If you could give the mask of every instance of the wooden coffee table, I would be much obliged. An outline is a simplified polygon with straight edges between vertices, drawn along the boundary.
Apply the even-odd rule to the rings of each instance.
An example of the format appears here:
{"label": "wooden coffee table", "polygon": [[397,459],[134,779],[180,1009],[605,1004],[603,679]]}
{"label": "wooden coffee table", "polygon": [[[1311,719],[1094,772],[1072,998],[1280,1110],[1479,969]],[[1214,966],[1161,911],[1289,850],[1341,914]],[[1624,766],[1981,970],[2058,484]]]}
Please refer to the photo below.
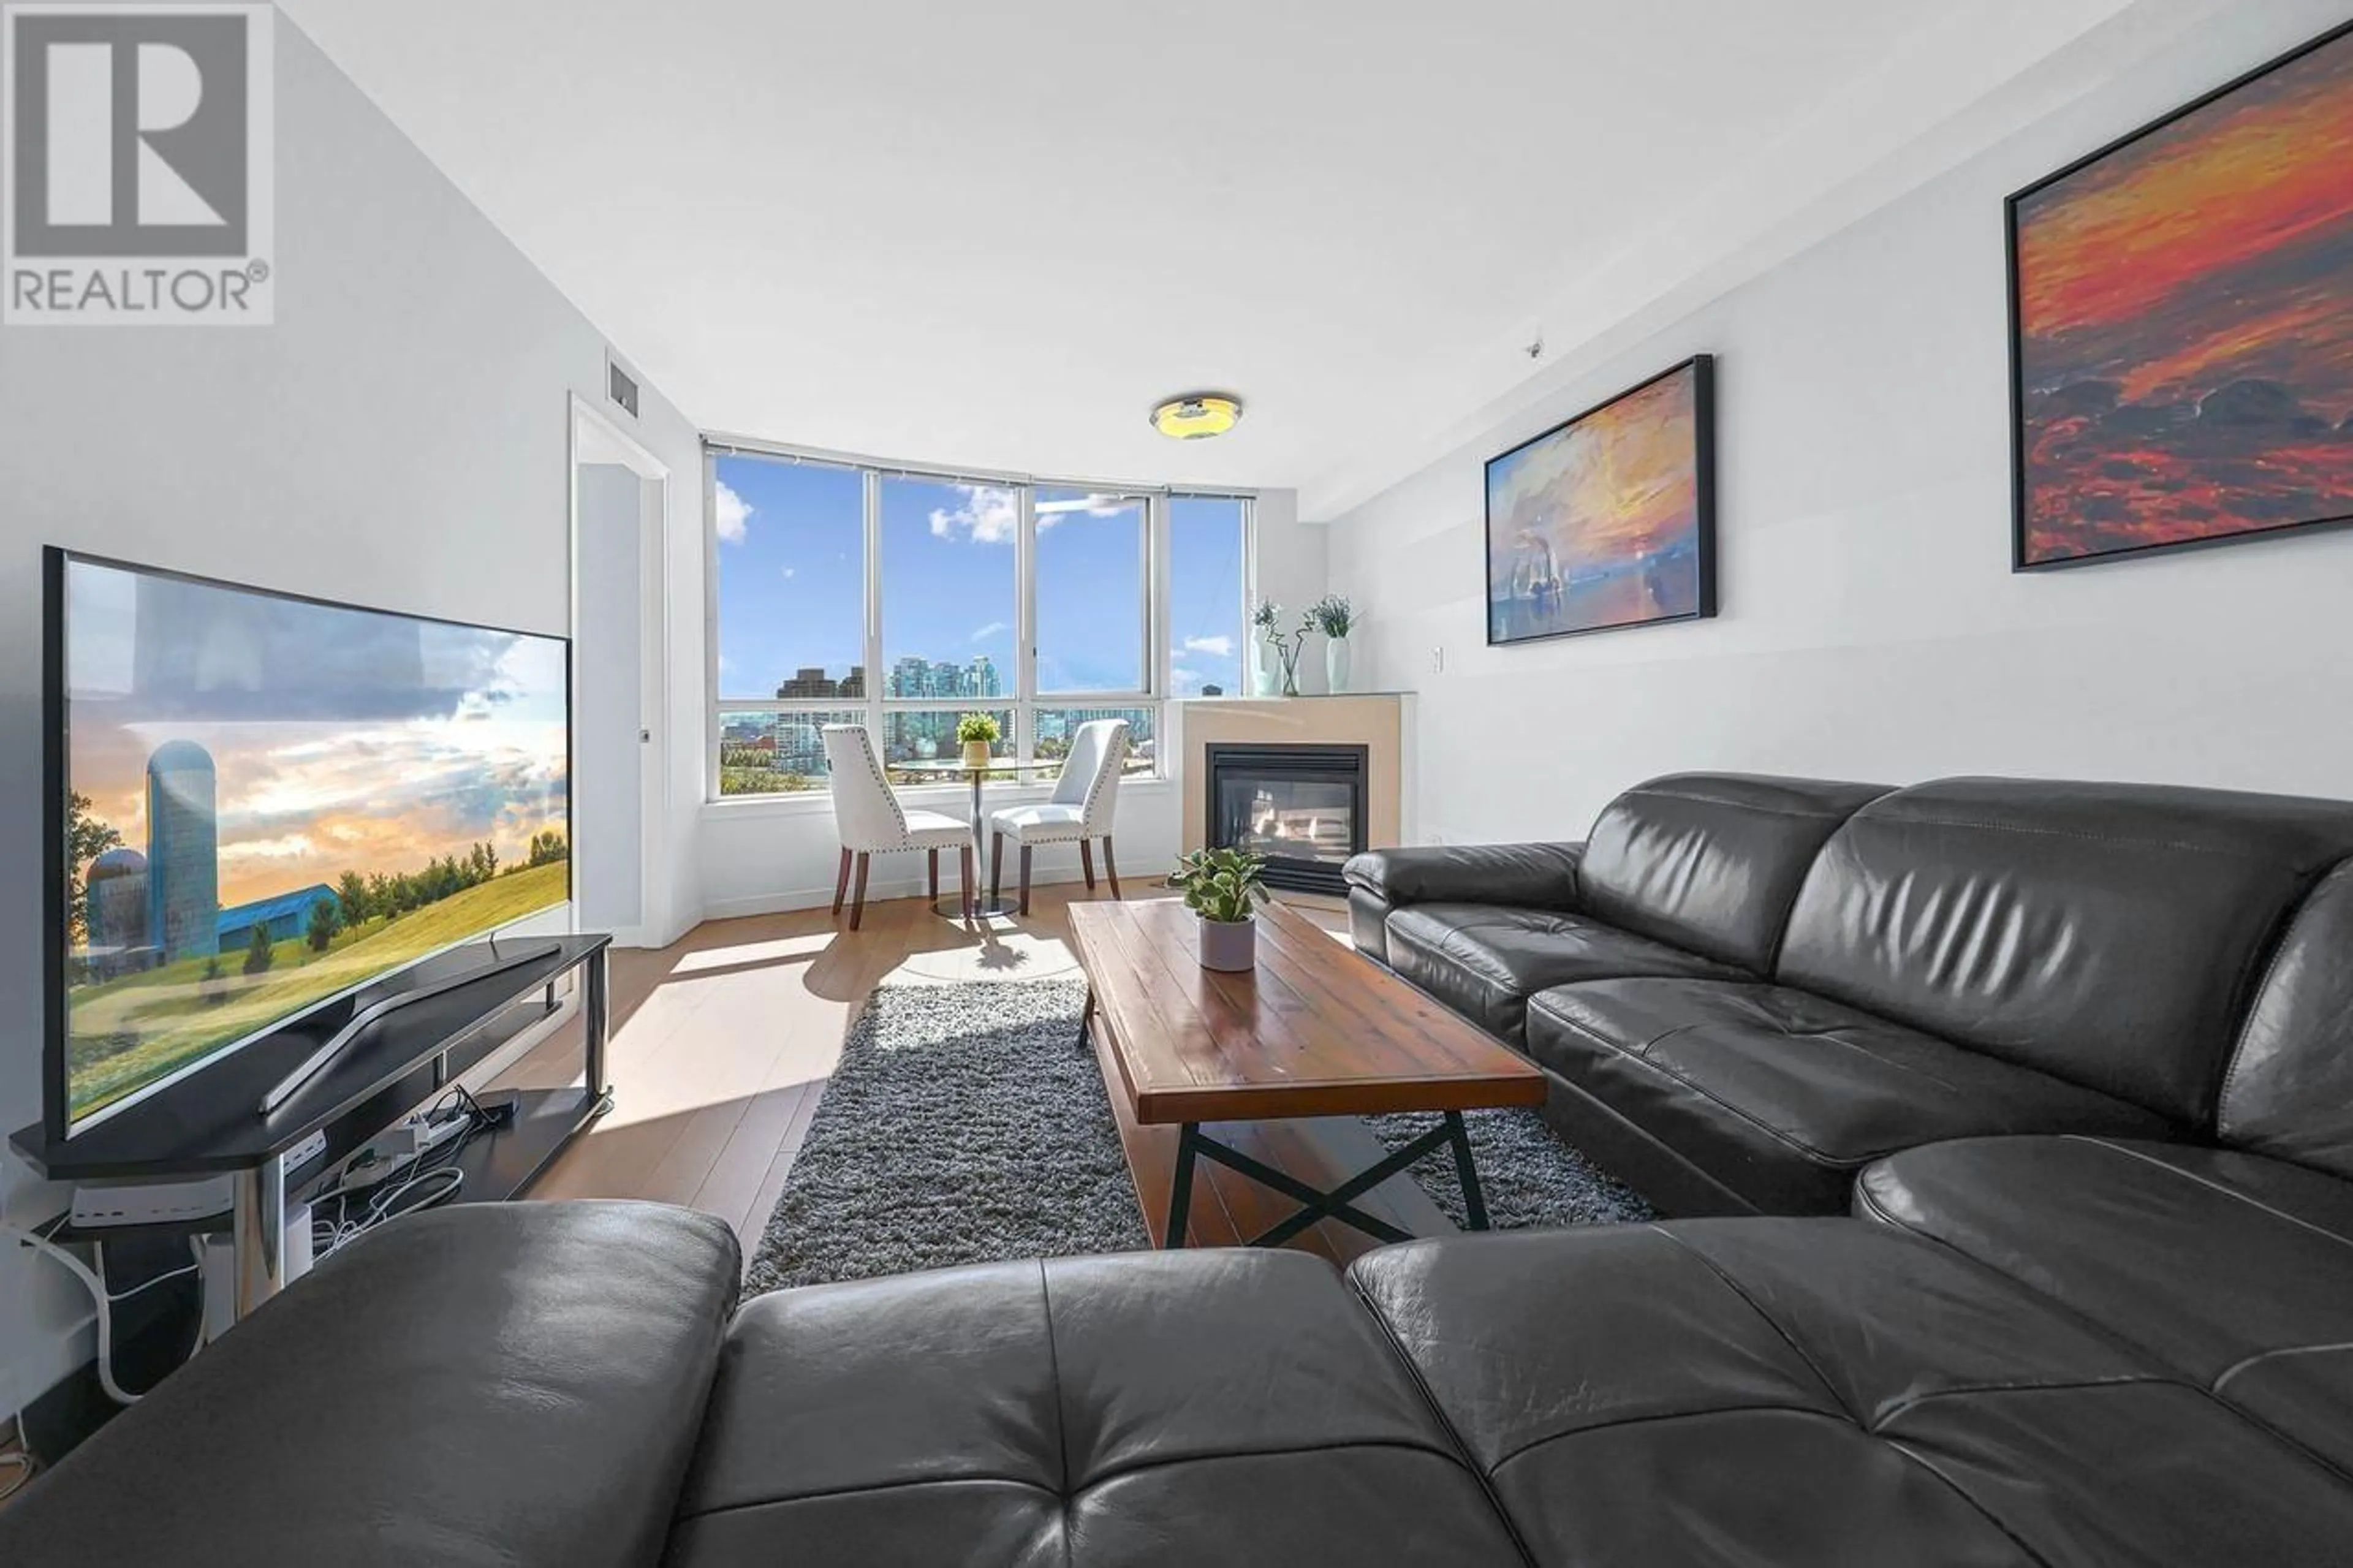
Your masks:
{"label": "wooden coffee table", "polygon": [[[1285,907],[1271,905],[1259,915],[1257,969],[1232,974],[1199,967],[1195,916],[1177,900],[1072,904],[1068,910],[1071,942],[1091,986],[1083,1026],[1096,1040],[1108,1089],[1141,1125],[1176,1125],[1179,1130],[1163,1246],[1184,1245],[1197,1162],[1209,1159],[1301,1204],[1299,1210],[1249,1240],[1251,1246],[1278,1246],[1328,1217],[1385,1241],[1409,1239],[1409,1232],[1356,1206],[1356,1201],[1433,1151],[1451,1145],[1471,1229],[1485,1229],[1486,1213],[1461,1113],[1464,1110],[1542,1104],[1546,1083],[1535,1067]],[[1202,1131],[1203,1123],[1372,1115],[1403,1111],[1440,1111],[1441,1125],[1337,1185],[1323,1190]],[[1148,1218],[1154,1200],[1130,1145],[1130,1167]]]}

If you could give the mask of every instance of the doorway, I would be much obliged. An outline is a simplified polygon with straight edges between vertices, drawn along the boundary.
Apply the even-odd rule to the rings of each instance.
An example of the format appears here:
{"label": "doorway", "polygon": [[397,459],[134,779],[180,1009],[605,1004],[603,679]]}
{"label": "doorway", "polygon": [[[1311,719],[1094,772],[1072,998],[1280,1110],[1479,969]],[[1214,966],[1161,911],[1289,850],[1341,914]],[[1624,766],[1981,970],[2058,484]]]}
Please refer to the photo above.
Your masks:
{"label": "doorway", "polygon": [[575,904],[578,930],[610,932],[618,946],[659,944],[667,920],[655,851],[668,812],[659,757],[666,657],[662,542],[670,479],[668,468],[595,407],[575,395],[572,402],[573,621],[573,754],[570,784]]}

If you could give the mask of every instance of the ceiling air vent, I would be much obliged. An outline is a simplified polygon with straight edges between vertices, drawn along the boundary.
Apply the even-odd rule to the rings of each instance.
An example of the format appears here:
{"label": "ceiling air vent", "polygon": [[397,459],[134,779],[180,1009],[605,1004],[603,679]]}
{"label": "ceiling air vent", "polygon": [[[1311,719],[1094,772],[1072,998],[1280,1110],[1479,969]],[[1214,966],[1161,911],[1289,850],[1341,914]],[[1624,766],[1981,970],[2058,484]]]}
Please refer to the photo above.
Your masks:
{"label": "ceiling air vent", "polygon": [[609,399],[634,418],[639,414],[639,384],[608,354],[607,361]]}

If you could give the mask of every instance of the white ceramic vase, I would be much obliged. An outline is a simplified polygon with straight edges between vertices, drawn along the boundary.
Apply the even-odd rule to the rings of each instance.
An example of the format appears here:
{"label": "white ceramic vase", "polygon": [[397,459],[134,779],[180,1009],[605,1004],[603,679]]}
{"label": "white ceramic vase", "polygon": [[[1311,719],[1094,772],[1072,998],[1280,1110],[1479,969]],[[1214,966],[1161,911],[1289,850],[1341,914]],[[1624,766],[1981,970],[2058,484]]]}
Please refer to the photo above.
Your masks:
{"label": "white ceramic vase", "polygon": [[1278,694],[1280,679],[1280,657],[1264,637],[1253,637],[1250,644],[1251,657],[1250,675],[1251,695],[1259,697],[1270,697]]}
{"label": "white ceramic vase", "polygon": [[1351,674],[1352,659],[1349,641],[1345,637],[1327,639],[1325,652],[1327,690],[1332,693],[1344,693],[1348,689]]}
{"label": "white ceramic vase", "polygon": [[1245,972],[1255,967],[1255,918],[1233,922],[1216,921],[1197,916],[1199,937],[1199,952],[1202,968],[1222,972]]}

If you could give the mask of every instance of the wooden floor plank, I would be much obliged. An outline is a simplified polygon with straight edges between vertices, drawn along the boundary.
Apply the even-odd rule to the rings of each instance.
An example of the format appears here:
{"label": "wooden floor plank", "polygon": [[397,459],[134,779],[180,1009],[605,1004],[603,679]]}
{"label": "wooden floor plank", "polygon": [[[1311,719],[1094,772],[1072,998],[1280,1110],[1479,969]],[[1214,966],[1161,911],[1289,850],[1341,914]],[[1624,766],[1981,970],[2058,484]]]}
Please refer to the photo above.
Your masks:
{"label": "wooden floor plank", "polygon": [[[533,1198],[635,1197],[688,1205],[719,1215],[738,1232],[748,1260],[782,1192],[849,1031],[879,985],[994,979],[1081,978],[1067,936],[1067,909],[1090,898],[1082,887],[1037,889],[1030,916],[970,927],[939,917],[920,899],[871,902],[858,933],[823,909],[705,922],[669,949],[615,952],[611,975],[615,1027],[607,1060],[617,1092],[615,1110],[571,1145],[533,1188]],[[1237,1145],[1318,1185],[1331,1185],[1379,1157],[1369,1134],[1351,1121],[1336,1132],[1318,1123],[1229,1124],[1220,1133]],[[1187,1225],[1195,1245],[1234,1245],[1284,1216],[1293,1205],[1232,1171],[1204,1165]],[[1139,1203],[1155,1239],[1164,1227],[1176,1129],[1139,1127],[1118,1116],[1146,1201]],[[577,1035],[558,1033],[505,1075],[503,1080],[550,1088],[576,1075]],[[1419,1234],[1445,1228],[1443,1216],[1402,1176],[1366,1200],[1365,1207]],[[1359,1233],[1327,1220],[1294,1244],[1341,1261],[1372,1245]],[[1345,945],[1345,911],[1293,906]],[[1130,882],[1134,897],[1163,897],[1160,889]]]}

